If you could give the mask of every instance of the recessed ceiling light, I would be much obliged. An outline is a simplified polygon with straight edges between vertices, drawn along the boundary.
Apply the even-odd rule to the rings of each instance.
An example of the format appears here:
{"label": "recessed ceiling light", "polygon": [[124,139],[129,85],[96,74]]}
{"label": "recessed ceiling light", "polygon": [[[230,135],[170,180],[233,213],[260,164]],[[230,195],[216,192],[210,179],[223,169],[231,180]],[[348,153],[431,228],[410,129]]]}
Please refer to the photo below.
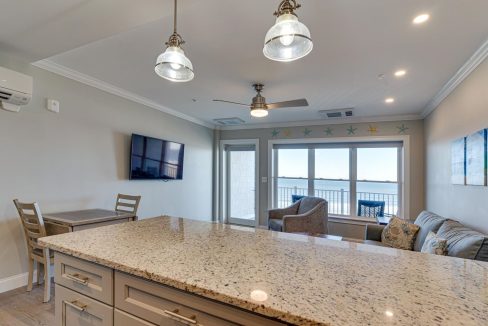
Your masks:
{"label": "recessed ceiling light", "polygon": [[420,24],[424,23],[429,20],[430,16],[429,14],[421,14],[417,16],[413,19],[413,24]]}
{"label": "recessed ceiling light", "polygon": [[395,102],[395,99],[391,97],[385,99],[385,103],[390,104]]}
{"label": "recessed ceiling light", "polygon": [[388,310],[386,312],[385,310],[385,315],[389,317],[393,317],[394,315],[394,313],[392,311]]}
{"label": "recessed ceiling light", "polygon": [[407,72],[405,71],[407,70],[398,70],[393,74],[397,77],[401,77],[405,76]]}

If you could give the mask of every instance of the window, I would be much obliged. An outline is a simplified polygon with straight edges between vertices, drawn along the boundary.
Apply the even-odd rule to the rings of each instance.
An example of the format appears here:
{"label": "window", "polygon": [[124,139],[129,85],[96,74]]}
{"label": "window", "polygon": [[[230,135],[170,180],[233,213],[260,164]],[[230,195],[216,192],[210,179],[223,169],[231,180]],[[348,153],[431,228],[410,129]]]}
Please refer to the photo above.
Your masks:
{"label": "window", "polygon": [[314,197],[325,198],[328,202],[330,214],[350,215],[350,207],[349,203],[350,199],[350,171],[349,167],[350,157],[350,150],[347,148],[318,148],[314,150],[315,163],[314,166],[315,170],[314,181]]}
{"label": "window", "polygon": [[333,215],[356,216],[365,216],[366,214],[358,210],[358,204],[364,201],[374,201],[380,203],[371,203],[384,206],[384,216],[399,214],[401,206],[401,159],[403,144],[399,142],[383,142],[378,143],[298,144],[276,144],[273,148],[273,206],[281,208],[289,206],[297,196],[314,196],[326,199],[328,203],[329,214]]}

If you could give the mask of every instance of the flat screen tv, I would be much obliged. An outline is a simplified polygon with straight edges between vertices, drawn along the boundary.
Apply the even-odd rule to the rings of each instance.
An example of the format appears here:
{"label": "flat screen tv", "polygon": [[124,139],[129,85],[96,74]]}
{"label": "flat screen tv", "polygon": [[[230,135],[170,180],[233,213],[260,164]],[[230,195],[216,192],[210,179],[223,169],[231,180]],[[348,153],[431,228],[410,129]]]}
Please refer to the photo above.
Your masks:
{"label": "flat screen tv", "polygon": [[181,180],[183,176],[184,144],[133,134],[131,144],[130,180]]}

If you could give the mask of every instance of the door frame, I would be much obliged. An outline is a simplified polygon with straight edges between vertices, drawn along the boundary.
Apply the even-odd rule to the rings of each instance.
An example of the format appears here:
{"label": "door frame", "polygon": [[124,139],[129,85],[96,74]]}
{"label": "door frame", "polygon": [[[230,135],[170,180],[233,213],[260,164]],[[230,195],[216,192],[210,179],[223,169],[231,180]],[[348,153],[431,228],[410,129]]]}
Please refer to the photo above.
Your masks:
{"label": "door frame", "polygon": [[221,223],[228,223],[227,216],[227,210],[228,206],[226,173],[227,169],[227,158],[225,150],[226,145],[255,145],[255,224],[250,226],[259,226],[259,197],[259,189],[260,185],[259,180],[260,175],[259,164],[259,139],[236,139],[234,140],[220,140],[219,153],[220,151],[219,160],[219,212],[218,216]]}

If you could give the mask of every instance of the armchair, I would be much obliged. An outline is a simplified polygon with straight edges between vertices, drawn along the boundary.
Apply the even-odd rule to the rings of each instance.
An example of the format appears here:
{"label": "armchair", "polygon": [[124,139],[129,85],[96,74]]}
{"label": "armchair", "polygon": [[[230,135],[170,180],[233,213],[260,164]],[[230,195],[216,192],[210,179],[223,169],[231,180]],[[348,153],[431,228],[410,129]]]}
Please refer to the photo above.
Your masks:
{"label": "armchair", "polygon": [[273,209],[269,211],[269,223],[268,225],[270,230],[288,232],[301,232],[317,234],[327,234],[328,230],[327,226],[328,220],[328,205],[325,199],[314,197],[304,197],[287,208],[277,209]]}

